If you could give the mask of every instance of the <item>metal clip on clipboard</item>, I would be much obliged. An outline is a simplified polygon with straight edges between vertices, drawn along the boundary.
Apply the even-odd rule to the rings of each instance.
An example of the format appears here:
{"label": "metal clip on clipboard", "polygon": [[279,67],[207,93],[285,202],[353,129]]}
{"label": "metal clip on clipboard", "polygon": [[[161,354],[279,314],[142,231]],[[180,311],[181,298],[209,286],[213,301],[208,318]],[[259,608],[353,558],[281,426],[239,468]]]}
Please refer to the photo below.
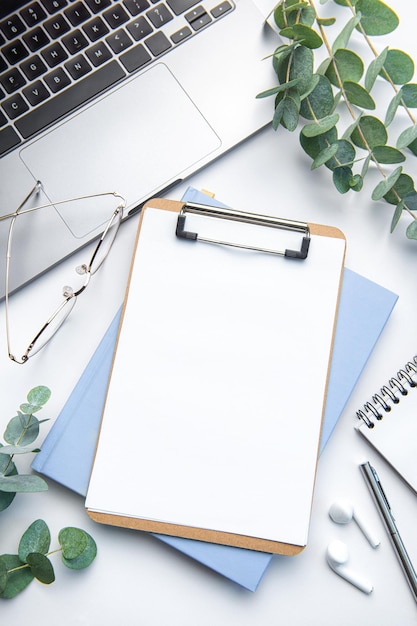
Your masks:
{"label": "metal clip on clipboard", "polygon": [[[259,251],[295,259],[306,259],[308,254],[310,242],[310,230],[308,224],[306,223],[268,216],[199,204],[188,203],[183,205],[178,217],[176,231],[176,236],[182,238],[195,241],[199,241]],[[198,233],[185,230],[186,213],[191,213],[203,216],[218,218],[281,229],[303,233],[300,250],[287,249],[281,250],[277,250],[208,238],[199,235]]]}

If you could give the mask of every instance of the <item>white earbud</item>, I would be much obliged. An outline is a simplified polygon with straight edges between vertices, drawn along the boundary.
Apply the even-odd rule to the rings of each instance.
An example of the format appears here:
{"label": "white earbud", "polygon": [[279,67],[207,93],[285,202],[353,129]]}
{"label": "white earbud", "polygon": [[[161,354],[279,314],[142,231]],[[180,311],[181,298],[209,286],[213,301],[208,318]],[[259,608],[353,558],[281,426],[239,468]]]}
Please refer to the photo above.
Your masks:
{"label": "white earbud", "polygon": [[341,524],[346,524],[355,519],[355,521],[373,548],[375,548],[380,545],[380,541],[369,529],[363,522],[352,505],[347,502],[344,501],[338,502],[332,504],[329,511],[329,515],[334,522]]}
{"label": "white earbud", "polygon": [[326,555],[327,561],[331,569],[337,574],[365,593],[369,594],[373,591],[373,586],[371,582],[351,572],[346,566],[349,556],[348,549],[345,543],[338,540],[333,540],[328,546]]}

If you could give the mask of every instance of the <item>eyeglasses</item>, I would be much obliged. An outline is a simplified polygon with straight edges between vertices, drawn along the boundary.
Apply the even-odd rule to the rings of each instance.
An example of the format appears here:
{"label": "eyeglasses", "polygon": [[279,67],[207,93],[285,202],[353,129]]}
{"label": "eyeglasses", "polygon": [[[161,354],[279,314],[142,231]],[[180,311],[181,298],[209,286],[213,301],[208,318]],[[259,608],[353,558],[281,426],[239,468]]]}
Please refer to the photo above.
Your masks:
{"label": "eyeglasses", "polygon": [[[6,336],[8,355],[11,360],[20,364],[26,363],[30,357],[36,354],[49,342],[59,329],[72,311],[79,295],[87,288],[91,278],[99,269],[107,257],[113,244],[120,226],[126,202],[124,198],[115,192],[111,192],[88,195],[33,207],[24,208],[29,202],[39,194],[42,188],[42,184],[39,180],[15,212],[0,217],[0,221],[6,219],[11,219],[8,235],[6,259],[5,295]],[[12,353],[10,337],[10,319],[9,296],[11,255],[13,235],[16,220],[27,213],[54,206],[71,202],[97,198],[106,196],[113,196],[120,200],[109,220],[88,262],[77,267],[76,272],[80,275],[85,276],[84,284],[76,290],[69,286],[63,288],[63,300],[49,318],[35,335],[21,357],[17,357]]]}

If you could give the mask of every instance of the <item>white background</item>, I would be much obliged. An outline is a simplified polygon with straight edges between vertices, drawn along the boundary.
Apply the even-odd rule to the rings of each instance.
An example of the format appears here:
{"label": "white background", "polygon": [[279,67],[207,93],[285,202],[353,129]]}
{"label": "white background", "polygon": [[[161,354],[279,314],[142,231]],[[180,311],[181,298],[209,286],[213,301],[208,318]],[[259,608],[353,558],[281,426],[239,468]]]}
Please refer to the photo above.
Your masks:
{"label": "white background", "polygon": [[[89,531],[97,541],[99,552],[93,566],[82,572],[73,572],[60,565],[58,555],[53,558],[57,580],[49,589],[35,580],[19,598],[1,602],[1,621],[16,626],[30,620],[32,624],[91,625],[117,622],[128,625],[273,625],[281,623],[296,625],[409,625],[417,623],[416,605],[357,465],[367,459],[376,466],[389,496],[409,555],[417,567],[417,498],[354,431],[355,411],[414,354],[416,341],[415,309],[417,300],[414,269],[417,258],[417,243],[406,240],[404,233],[408,220],[404,216],[394,234],[388,233],[393,209],[384,203],[373,203],[369,197],[377,177],[359,194],[339,195],[333,187],[327,169],[310,173],[310,162],[298,146],[298,134],[268,128],[186,182],[197,188],[212,190],[220,201],[239,209],[335,225],[343,230],[348,242],[346,266],[398,293],[399,300],[319,462],[308,548],[296,558],[275,557],[255,593],[247,592],[149,536],[132,531],[101,526],[90,521],[85,512],[82,498],[57,485],[51,484],[48,493],[20,496],[0,517],[0,553],[15,553],[21,534],[34,519],[44,518],[55,537],[62,526],[79,526]],[[41,427],[43,436],[60,411],[122,301],[137,221],[136,217],[123,225],[109,260],[80,299],[70,317],[50,346],[23,367],[7,361],[4,333],[0,337],[1,405],[0,425],[5,426],[30,388],[39,384],[48,385],[54,393],[42,415],[52,420]],[[75,267],[88,256],[84,250],[17,295],[20,313],[15,320],[15,332],[24,338],[28,311],[41,308],[46,295],[67,283]],[[368,597],[335,575],[325,563],[326,545],[336,537],[349,544],[352,568],[372,579],[375,591]],[[355,525],[337,526],[328,517],[329,504],[342,497],[350,499],[382,540],[379,548],[373,551]],[[385,44],[403,49],[417,59],[415,28],[417,8],[405,0],[390,0],[402,20],[399,28],[388,37],[376,42],[380,50]],[[171,197],[178,200],[186,189],[186,183],[171,192]],[[0,305],[0,328],[4,326],[4,306]],[[416,177],[415,161],[406,167]],[[121,431],[119,445],[130,435]],[[23,470],[30,461],[23,458],[19,465]]]}

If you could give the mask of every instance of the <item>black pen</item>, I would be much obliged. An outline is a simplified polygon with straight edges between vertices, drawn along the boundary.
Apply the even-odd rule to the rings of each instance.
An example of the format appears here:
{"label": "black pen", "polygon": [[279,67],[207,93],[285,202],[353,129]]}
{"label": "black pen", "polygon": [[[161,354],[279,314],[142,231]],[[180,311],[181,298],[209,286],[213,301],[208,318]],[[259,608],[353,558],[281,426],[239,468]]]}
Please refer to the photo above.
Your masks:
{"label": "black pen", "polygon": [[378,509],[385,524],[388,533],[392,541],[395,550],[404,572],[408,581],[415,600],[417,601],[417,576],[398,531],[396,526],[394,517],[392,513],[391,508],[375,469],[368,462],[359,465]]}

